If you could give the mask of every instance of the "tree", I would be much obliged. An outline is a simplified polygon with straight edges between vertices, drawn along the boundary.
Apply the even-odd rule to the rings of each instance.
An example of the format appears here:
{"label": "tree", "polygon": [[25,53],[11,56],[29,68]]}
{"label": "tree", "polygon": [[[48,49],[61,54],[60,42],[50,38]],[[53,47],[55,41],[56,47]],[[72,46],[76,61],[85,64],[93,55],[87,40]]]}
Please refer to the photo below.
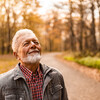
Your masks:
{"label": "tree", "polygon": [[98,26],[99,36],[99,47],[98,47],[100,51],[100,0],[96,0],[97,5],[99,14],[99,22]]}
{"label": "tree", "polygon": [[73,10],[72,6],[73,2],[70,0],[69,0],[69,4],[70,16],[69,22],[70,24],[70,33],[71,45],[71,50],[74,51],[75,49],[75,37],[73,27],[73,21],[72,16]]}
{"label": "tree", "polygon": [[97,46],[95,32],[95,18],[94,14],[95,16],[94,12],[95,6],[94,7],[94,2],[95,1],[91,0],[90,4],[91,2],[91,9],[90,7],[92,18],[91,26],[90,35],[90,42],[91,40],[90,47],[90,51],[94,52],[95,51],[97,50]]}
{"label": "tree", "polygon": [[83,42],[82,44],[83,36],[83,31],[84,27],[83,14],[84,16],[83,9],[83,3],[82,5],[83,1],[84,0],[79,0],[80,2],[79,8],[80,10],[80,33],[79,44],[80,42],[79,48],[82,53],[83,49],[83,45],[82,47]]}

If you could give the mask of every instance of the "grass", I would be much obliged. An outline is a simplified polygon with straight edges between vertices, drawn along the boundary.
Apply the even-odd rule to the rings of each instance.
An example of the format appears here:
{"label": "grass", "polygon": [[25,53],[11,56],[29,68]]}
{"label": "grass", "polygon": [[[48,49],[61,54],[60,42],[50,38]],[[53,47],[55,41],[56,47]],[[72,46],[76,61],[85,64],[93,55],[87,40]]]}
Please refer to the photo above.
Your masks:
{"label": "grass", "polygon": [[73,61],[79,63],[79,64],[87,66],[91,68],[95,68],[100,69],[100,57],[93,57],[89,56],[85,57],[82,57],[78,58],[80,57],[75,57],[71,55],[72,56],[66,55],[68,56],[64,56],[64,59],[69,61]]}
{"label": "grass", "polygon": [[13,55],[0,55],[0,74],[5,72],[13,68],[18,62]]}
{"label": "grass", "polygon": [[100,58],[92,57],[83,57],[85,58],[77,59],[76,62],[78,63],[89,67],[94,68],[100,69]]}

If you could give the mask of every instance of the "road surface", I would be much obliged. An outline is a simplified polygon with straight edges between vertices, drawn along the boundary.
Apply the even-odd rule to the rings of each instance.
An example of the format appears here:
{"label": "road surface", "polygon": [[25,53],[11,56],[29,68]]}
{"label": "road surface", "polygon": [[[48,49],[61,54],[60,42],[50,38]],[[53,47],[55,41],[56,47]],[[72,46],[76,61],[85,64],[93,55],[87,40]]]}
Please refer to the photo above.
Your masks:
{"label": "road surface", "polygon": [[56,53],[46,53],[48,54],[43,54],[42,57],[41,62],[47,65],[55,68],[59,70],[62,74],[64,78],[66,87],[67,88],[68,96],[69,100],[100,100],[100,83],[88,77],[82,73],[74,69],[66,64],[67,63],[62,62],[55,57]]}

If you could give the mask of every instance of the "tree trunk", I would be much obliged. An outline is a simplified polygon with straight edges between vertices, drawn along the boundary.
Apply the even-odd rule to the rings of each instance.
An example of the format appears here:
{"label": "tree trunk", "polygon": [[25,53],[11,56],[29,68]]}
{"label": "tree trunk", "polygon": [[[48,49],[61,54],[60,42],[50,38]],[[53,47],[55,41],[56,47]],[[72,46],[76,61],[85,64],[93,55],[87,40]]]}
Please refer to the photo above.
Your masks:
{"label": "tree trunk", "polygon": [[100,49],[100,1],[98,0],[98,2],[96,3],[98,3],[99,15],[99,24],[98,28],[99,32],[99,51]]}
{"label": "tree trunk", "polygon": [[80,14],[81,18],[80,23],[80,36],[79,40],[80,44],[79,42],[79,48],[82,53],[83,48],[82,44],[83,36],[83,25],[84,27],[83,23],[84,25],[83,18],[83,11],[82,0],[80,0]]}
{"label": "tree trunk", "polygon": [[10,32],[11,34],[10,29],[10,20],[9,13],[9,9],[7,9],[7,23],[8,33],[7,37],[8,35],[7,39],[8,38],[7,50],[7,54],[10,53],[10,41],[11,37],[10,39],[11,35]]}
{"label": "tree trunk", "polygon": [[90,51],[95,52],[97,50],[97,46],[95,32],[95,24],[94,11],[94,7],[93,0],[91,3],[92,7],[91,5],[92,18],[91,29],[90,34],[91,32],[90,39],[91,37],[90,41],[91,39],[90,44]]}
{"label": "tree trunk", "polygon": [[2,38],[1,45],[1,54],[4,54],[5,50],[4,44],[4,40]]}
{"label": "tree trunk", "polygon": [[70,6],[70,38],[71,46],[71,50],[74,51],[75,49],[75,44],[76,46],[75,41],[75,37],[74,33],[73,26],[72,13],[72,4],[71,0],[69,0]]}

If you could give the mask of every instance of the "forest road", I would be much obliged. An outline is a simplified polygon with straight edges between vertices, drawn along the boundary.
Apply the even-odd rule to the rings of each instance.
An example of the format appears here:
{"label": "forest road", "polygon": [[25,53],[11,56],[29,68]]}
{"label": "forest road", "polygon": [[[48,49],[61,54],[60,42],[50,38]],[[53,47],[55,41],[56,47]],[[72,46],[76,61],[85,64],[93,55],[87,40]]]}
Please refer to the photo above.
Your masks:
{"label": "forest road", "polygon": [[64,78],[65,83],[67,90],[69,100],[100,100],[100,82],[98,82],[94,80],[91,78],[90,78],[77,70],[69,66],[65,63],[56,58],[55,55],[58,53],[45,53],[47,54],[43,54],[42,57],[41,61],[42,63],[57,69],[61,72]]}

